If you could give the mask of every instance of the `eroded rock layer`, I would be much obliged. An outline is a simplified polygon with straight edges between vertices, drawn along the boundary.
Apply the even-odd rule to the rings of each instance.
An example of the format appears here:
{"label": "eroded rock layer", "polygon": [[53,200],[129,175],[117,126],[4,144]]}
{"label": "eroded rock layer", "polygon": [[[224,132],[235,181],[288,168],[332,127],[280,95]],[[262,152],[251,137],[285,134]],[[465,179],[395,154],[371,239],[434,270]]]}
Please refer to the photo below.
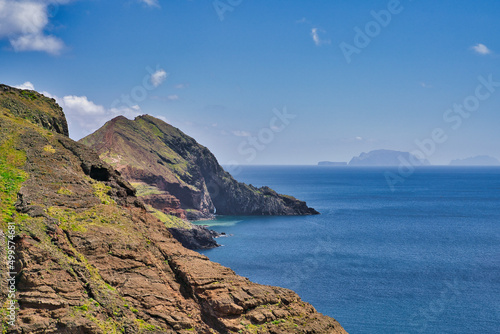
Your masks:
{"label": "eroded rock layer", "polygon": [[[219,165],[214,155],[206,148],[176,128],[158,119],[148,115],[142,115],[132,121],[120,116],[110,121],[94,133],[80,141],[97,151],[101,158],[113,165],[128,181],[149,185],[148,192],[155,191],[159,194],[169,194],[179,200],[189,219],[210,218],[215,211],[222,215],[299,215],[318,214],[316,210],[308,207],[306,203],[289,196],[279,194],[267,187],[259,188],[238,182]],[[166,206],[161,203],[162,212],[178,214],[178,208],[174,205]]]}
{"label": "eroded rock layer", "polygon": [[[8,292],[6,283],[0,286],[0,315],[4,332],[13,333],[273,333],[346,333],[335,320],[317,313],[312,306],[304,302],[292,291],[276,287],[258,285],[197,253],[186,249],[172,237],[165,224],[149,213],[145,204],[135,196],[135,189],[109,165],[85,146],[68,139],[63,114],[43,115],[44,109],[57,110],[55,102],[35,92],[0,86],[0,198],[1,230],[5,232],[8,224],[15,225],[14,267],[16,284],[16,326],[8,326],[7,319]],[[1,273],[9,272],[5,244],[10,239],[2,232],[0,255]],[[35,108],[36,117],[31,117],[30,108]],[[10,110],[11,105],[19,106],[20,110]]]}

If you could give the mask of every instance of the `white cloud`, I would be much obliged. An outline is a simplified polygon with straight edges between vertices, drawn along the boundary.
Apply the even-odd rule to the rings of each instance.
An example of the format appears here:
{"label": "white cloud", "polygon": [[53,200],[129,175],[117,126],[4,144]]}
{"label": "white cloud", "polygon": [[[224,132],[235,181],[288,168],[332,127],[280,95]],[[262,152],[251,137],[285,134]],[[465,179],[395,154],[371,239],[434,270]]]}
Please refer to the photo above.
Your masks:
{"label": "white cloud", "polygon": [[111,115],[106,117],[106,121],[119,115],[124,116],[130,119],[132,119],[138,116],[143,114],[142,110],[141,109],[138,105],[135,105],[131,107],[125,107],[125,106],[117,108],[113,108],[109,110],[109,112],[106,112],[107,116],[111,112]]}
{"label": "white cloud", "polygon": [[46,52],[50,54],[57,55],[61,52],[64,47],[63,41],[58,38],[51,35],[47,36],[40,34],[31,34],[25,35],[10,40],[10,42],[13,47],[15,51],[41,51]]}
{"label": "white cloud", "polygon": [[186,84],[183,83],[175,85],[175,88],[178,89],[184,89],[189,87],[189,84]]}
{"label": "white cloud", "polygon": [[163,83],[166,79],[168,75],[165,70],[161,69],[159,69],[151,75],[151,82],[154,87],[157,87]]}
{"label": "white cloud", "polygon": [[167,98],[168,100],[173,101],[178,100],[179,98],[179,96],[177,95],[169,95]]}
{"label": "white cloud", "polygon": [[311,31],[311,35],[313,40],[317,47],[323,44],[329,44],[331,43],[330,40],[322,40],[319,35],[320,32],[324,33],[325,31],[318,28],[312,28]]}
{"label": "white cloud", "polygon": [[472,50],[481,55],[487,55],[492,53],[492,51],[485,45],[480,43],[476,45],[471,47],[472,49]]}
{"label": "white cloud", "polygon": [[[56,99],[57,101],[57,96],[55,96],[45,91],[41,91],[43,92],[39,92],[43,95],[49,98]],[[34,88],[33,89],[34,91]]]}
{"label": "white cloud", "polygon": [[0,37],[7,37],[19,34],[32,34],[41,32],[48,23],[48,17],[46,8],[46,4],[37,2],[24,2],[9,0],[0,0]]}
{"label": "white cloud", "polygon": [[247,137],[251,136],[251,133],[250,133],[246,131],[234,130],[230,132],[232,133],[232,134],[239,137]]}
{"label": "white cloud", "polygon": [[[71,138],[77,140],[94,132],[108,121],[120,115],[132,119],[140,115],[144,114],[139,106],[135,105],[130,107],[126,106],[115,108],[105,108],[104,106],[97,104],[90,100],[85,96],[68,95],[63,97],[59,97],[44,91],[40,93],[54,99],[62,107],[67,119]],[[35,90],[34,86],[30,82],[26,82],[16,88],[27,87],[22,89],[28,89]]]}
{"label": "white cloud", "polygon": [[131,119],[143,114],[143,113],[140,107],[136,105],[130,107],[126,106],[115,108],[106,108],[89,100],[86,96],[65,96],[62,98],[54,97],[60,106],[62,107],[68,121],[70,136],[73,139],[77,140],[91,134],[102,126],[108,121],[118,116],[122,116]]}
{"label": "white cloud", "polygon": [[63,107],[70,109],[71,111],[81,115],[87,115],[104,114],[106,110],[103,106],[97,105],[91,101],[90,102],[86,96],[64,96],[62,99]]}
{"label": "white cloud", "polygon": [[147,5],[147,6],[154,7],[160,7],[159,2],[158,0],[140,0],[140,2],[141,2]]}
{"label": "white cloud", "polygon": [[31,82],[27,81],[20,85],[16,86],[13,87],[24,90],[35,90],[34,86]]}
{"label": "white cloud", "polygon": [[0,39],[7,38],[15,51],[40,51],[52,54],[59,54],[64,47],[64,43],[57,37],[50,35],[46,35],[44,31],[49,24],[50,20],[48,10],[48,6],[58,6],[69,2],[72,0],[34,0],[28,1],[4,0],[0,0]]}

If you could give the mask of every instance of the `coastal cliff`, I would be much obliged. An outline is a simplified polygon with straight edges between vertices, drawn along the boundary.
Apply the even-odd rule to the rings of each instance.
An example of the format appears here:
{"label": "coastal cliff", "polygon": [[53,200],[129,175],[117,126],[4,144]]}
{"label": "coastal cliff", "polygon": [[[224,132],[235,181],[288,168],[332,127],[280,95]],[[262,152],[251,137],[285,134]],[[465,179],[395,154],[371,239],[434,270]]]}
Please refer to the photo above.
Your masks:
{"label": "coastal cliff", "polygon": [[[191,219],[211,218],[215,212],[222,215],[306,215],[319,213],[302,202],[288,195],[281,195],[267,187],[258,188],[238,182],[220,166],[215,157],[209,150],[176,128],[155,117],[144,115],[131,120],[121,116],[114,118],[94,133],[84,138],[80,142],[94,149],[102,158],[114,167],[130,182],[140,189],[145,189],[144,193],[138,193],[146,203],[166,213]],[[175,205],[166,205],[169,201]]]}
{"label": "coastal cliff", "polygon": [[[334,319],[322,315],[290,290],[255,284],[201,255],[185,248],[173,238],[165,223],[159,220],[136,195],[136,190],[124,177],[89,148],[68,138],[66,118],[55,101],[33,91],[20,90],[0,84],[0,211],[2,216],[1,229],[0,265],[3,273],[12,272],[15,279],[16,297],[10,299],[7,283],[0,286],[0,314],[4,333],[261,333],[346,333]],[[9,240],[14,244],[12,268],[7,267],[8,254],[5,245]],[[15,303],[15,325],[10,327],[8,306],[11,301]],[[197,194],[206,200],[206,208],[211,209],[207,192],[197,192],[193,190],[190,194]],[[7,225],[16,227],[12,240],[7,235]],[[202,166],[199,173],[217,166]]]}

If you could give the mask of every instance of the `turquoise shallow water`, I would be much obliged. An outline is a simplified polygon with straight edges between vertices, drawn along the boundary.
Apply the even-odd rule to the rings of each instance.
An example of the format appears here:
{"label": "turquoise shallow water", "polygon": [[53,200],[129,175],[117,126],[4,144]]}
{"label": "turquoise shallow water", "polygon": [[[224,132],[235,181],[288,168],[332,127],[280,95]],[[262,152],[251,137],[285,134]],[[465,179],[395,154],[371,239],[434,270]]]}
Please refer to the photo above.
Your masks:
{"label": "turquoise shallow water", "polygon": [[244,168],[236,179],[257,186],[268,185],[279,192],[296,196],[321,212],[318,216],[294,217],[221,217],[208,223],[215,229],[233,235],[217,240],[223,247],[201,252],[214,260],[259,283],[280,286],[292,289],[321,312],[334,317],[351,333],[500,333],[500,168],[468,168],[430,167],[420,168],[393,191],[389,187],[384,176],[385,168],[358,168],[253,166]]}

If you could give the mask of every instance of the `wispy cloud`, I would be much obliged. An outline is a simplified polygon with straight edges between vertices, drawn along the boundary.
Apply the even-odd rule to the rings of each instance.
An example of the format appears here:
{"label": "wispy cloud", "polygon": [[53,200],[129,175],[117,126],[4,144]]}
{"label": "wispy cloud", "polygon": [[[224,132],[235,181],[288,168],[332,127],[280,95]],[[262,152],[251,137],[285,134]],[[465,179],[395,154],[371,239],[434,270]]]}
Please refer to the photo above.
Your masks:
{"label": "wispy cloud", "polygon": [[166,79],[168,75],[165,70],[161,69],[159,69],[151,75],[151,82],[154,87],[157,87],[163,83]]}
{"label": "wispy cloud", "polygon": [[10,38],[10,42],[13,47],[15,51],[19,52],[24,51],[39,51],[46,52],[50,54],[56,55],[60,54],[65,46],[64,42],[60,39],[52,35],[48,36],[41,34],[30,34],[11,39]]}
{"label": "wispy cloud", "polygon": [[[94,132],[108,121],[117,116],[121,115],[131,119],[143,114],[141,108],[137,105],[130,107],[125,106],[117,108],[107,108],[92,101],[85,96],[70,95],[59,97],[43,90],[41,93],[47,97],[55,99],[58,104],[62,107],[68,122],[71,138],[77,140],[85,136]],[[20,85],[16,88],[35,90],[34,86],[30,82],[26,82]]]}
{"label": "wispy cloud", "polygon": [[319,46],[323,44],[329,44],[332,42],[329,40],[322,40],[319,35],[319,33],[325,33],[325,31],[321,29],[315,27],[311,29],[311,35],[314,42],[316,46]]}
{"label": "wispy cloud", "polygon": [[86,115],[90,116],[94,115],[105,114],[106,110],[103,106],[95,104],[94,102],[88,100],[87,96],[64,96],[61,101],[64,107],[71,110],[73,112],[80,115]]}
{"label": "wispy cloud", "polygon": [[16,88],[24,90],[34,90],[34,86],[31,82],[27,81],[20,85],[14,86]]}
{"label": "wispy cloud", "polygon": [[47,35],[45,31],[50,24],[49,6],[59,6],[71,2],[71,0],[36,0],[28,1],[6,0],[0,0],[0,39],[8,39],[14,51],[18,52],[25,51],[37,51],[46,52],[50,54],[57,55],[61,53],[65,46],[64,42],[58,37],[51,35]]}
{"label": "wispy cloud", "polygon": [[184,89],[189,87],[189,84],[185,83],[182,83],[175,85],[175,88],[178,89]]}
{"label": "wispy cloud", "polygon": [[251,136],[251,133],[250,133],[246,131],[237,130],[234,130],[230,132],[235,136],[240,137],[247,137]]}
{"label": "wispy cloud", "polygon": [[487,55],[492,53],[492,52],[486,45],[479,43],[479,44],[472,46],[471,49],[475,52],[481,55]]}
{"label": "wispy cloud", "polygon": [[158,0],[139,0],[140,2],[145,4],[150,7],[160,7],[159,2]]}
{"label": "wispy cloud", "polygon": [[178,100],[179,98],[179,96],[177,95],[169,95],[167,98],[168,100],[173,101]]}
{"label": "wispy cloud", "polygon": [[432,88],[433,86],[428,84],[424,82],[421,82],[419,83],[422,88]]}

